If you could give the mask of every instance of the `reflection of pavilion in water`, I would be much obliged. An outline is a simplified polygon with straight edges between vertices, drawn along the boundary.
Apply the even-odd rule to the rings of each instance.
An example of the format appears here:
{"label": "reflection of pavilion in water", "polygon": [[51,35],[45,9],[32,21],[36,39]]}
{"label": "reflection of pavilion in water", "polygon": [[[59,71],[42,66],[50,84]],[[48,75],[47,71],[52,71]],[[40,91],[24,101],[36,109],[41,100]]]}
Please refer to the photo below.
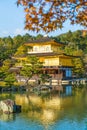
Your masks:
{"label": "reflection of pavilion in water", "polygon": [[54,86],[52,87],[52,91],[58,92],[57,91],[59,92],[59,97],[60,95],[63,96],[72,96],[72,86],[70,85],[63,86],[61,85],[57,85],[59,86]]}
{"label": "reflection of pavilion in water", "polygon": [[[83,126],[83,122],[87,121],[87,90],[86,86],[82,88],[80,88],[78,87],[73,89],[73,95],[69,96],[67,95],[71,95],[66,93],[71,92],[72,87],[68,86],[64,86],[64,91],[63,89],[62,95],[64,94],[67,96],[62,96],[57,93],[54,95],[52,95],[53,93],[49,95],[48,93],[47,96],[43,97],[41,95],[29,94],[15,94],[14,93],[15,97],[16,104],[22,105],[22,114],[21,112],[18,116],[20,117],[15,119],[17,120],[12,122],[15,126],[16,129],[15,121],[16,122],[18,122],[17,125],[19,124],[20,125],[19,120],[19,119],[26,124],[27,124],[26,129],[29,125],[32,127],[37,129],[38,128],[37,125],[41,126],[43,127],[38,127],[46,130],[50,129],[53,130],[53,129],[57,130],[57,128],[60,129],[62,128],[65,129],[65,124],[67,125],[66,128],[71,128],[70,130],[74,128],[83,129],[87,127],[84,127]],[[73,126],[71,125],[76,125],[76,128],[75,126],[71,127]],[[84,126],[87,124],[85,122]],[[20,129],[20,126],[19,127],[18,129]],[[23,123],[22,127],[24,125]],[[35,127],[32,126],[35,125]],[[62,126],[64,127],[59,127]],[[68,125],[67,123],[68,121]],[[12,124],[11,122],[10,124]]]}
{"label": "reflection of pavilion in water", "polygon": [[23,94],[25,95],[20,96],[22,95],[17,95],[16,98],[16,102],[21,105],[22,105],[22,110],[25,114],[26,112],[27,118],[28,118],[32,120],[38,121],[39,120],[42,124],[46,126],[51,123],[55,121],[57,117],[56,118],[55,111],[56,111],[60,110],[61,104],[60,100],[62,100],[57,96],[53,97],[43,98],[41,96],[35,95],[27,95]]}
{"label": "reflection of pavilion in water", "polygon": [[72,94],[72,86],[70,85],[65,86],[63,87],[64,93],[62,93],[66,96],[71,96]]}
{"label": "reflection of pavilion in water", "polygon": [[[51,123],[51,124],[55,122],[56,120],[60,119],[61,116],[61,119],[63,115],[61,115],[61,110],[63,110],[63,105],[62,107],[63,99],[64,98],[60,98],[62,97],[60,96],[65,94],[68,98],[69,102],[67,103],[71,104],[71,98],[67,96],[71,94],[71,91],[72,87],[70,86],[60,86],[59,85],[61,94],[59,97],[59,93],[53,94],[51,93],[48,94],[48,93],[43,97],[44,96],[33,94],[15,94],[15,100],[16,104],[18,104],[22,106],[22,113],[26,115],[26,118],[28,118],[32,120],[39,121],[46,127]],[[10,121],[15,120],[15,115],[13,114],[1,114],[0,116],[0,120],[5,121]],[[66,102],[65,105],[66,107]],[[57,91],[59,92],[59,90]]]}
{"label": "reflection of pavilion in water", "polygon": [[[21,95],[16,95],[15,100],[17,104],[22,105],[22,111],[27,114],[28,118],[38,120],[40,120],[43,124],[48,125],[50,123],[54,123],[56,119],[58,119],[59,116],[60,118],[60,112],[59,112],[62,108],[63,97],[62,99],[58,94],[58,93],[55,94],[50,94],[50,96],[48,95],[43,97],[40,95],[32,94],[31,96],[30,94],[28,95],[25,94]],[[67,96],[71,94],[72,94],[72,87],[70,86],[64,86],[63,89],[64,87],[64,92],[63,90],[62,94],[63,96],[65,92],[66,93],[65,95]]]}

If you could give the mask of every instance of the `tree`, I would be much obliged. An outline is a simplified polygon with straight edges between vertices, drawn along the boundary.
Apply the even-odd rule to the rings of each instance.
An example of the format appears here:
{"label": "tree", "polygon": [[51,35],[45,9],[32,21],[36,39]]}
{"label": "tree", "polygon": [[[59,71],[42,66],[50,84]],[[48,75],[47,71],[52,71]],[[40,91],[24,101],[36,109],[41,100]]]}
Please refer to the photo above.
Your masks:
{"label": "tree", "polygon": [[14,46],[15,46],[13,40],[9,35],[8,37],[0,38],[0,66],[4,65],[3,64],[3,61],[7,59],[11,59],[12,55],[15,53],[16,49]]}
{"label": "tree", "polygon": [[27,57],[27,61],[26,59],[25,63],[23,63],[23,66],[21,71],[20,74],[25,77],[26,81],[25,85],[26,84],[27,87],[28,85],[28,83],[31,78],[35,75],[39,76],[38,75],[40,74],[42,66],[42,62],[40,62],[38,58],[35,56],[30,56],[32,57]]}
{"label": "tree", "polygon": [[85,72],[83,60],[81,58],[77,58],[73,60],[73,66],[74,64],[73,72],[77,77],[81,77],[84,76]]}
{"label": "tree", "polygon": [[36,40],[37,39],[43,38],[43,35],[39,34],[36,36]]}
{"label": "tree", "polygon": [[[3,63],[3,66],[0,67],[0,80],[4,81],[9,80],[8,82],[10,82],[10,78],[12,81],[12,78],[14,74],[11,74],[10,69],[10,67],[14,65],[14,62],[11,60],[7,60],[9,59],[5,60]],[[12,76],[12,77],[11,78],[11,76]]]}
{"label": "tree", "polygon": [[15,49],[24,43],[23,41],[23,37],[20,35],[18,35],[13,38],[14,46]]}
{"label": "tree", "polygon": [[8,75],[10,66],[10,62],[11,61],[8,60],[4,61],[2,68],[1,66],[0,68],[0,79],[4,81],[5,77]]}
{"label": "tree", "polygon": [[87,27],[87,1],[85,0],[54,0],[17,0],[17,5],[22,5],[26,14],[25,15],[25,29],[31,30],[33,31],[37,31],[37,32],[41,30],[41,29],[45,31],[45,32],[49,32],[54,30],[58,28],[62,28],[63,26],[63,24],[68,18],[71,22],[71,24],[80,24]]}
{"label": "tree", "polygon": [[27,33],[23,36],[23,43],[28,42],[26,41],[31,40],[35,37],[33,37]]}
{"label": "tree", "polygon": [[5,79],[4,80],[7,86],[12,87],[12,86],[16,80],[15,75],[10,73],[5,77]]}
{"label": "tree", "polygon": [[19,47],[18,48],[15,54],[13,55],[18,56],[24,56],[25,55],[27,51],[27,47],[22,45]]}
{"label": "tree", "polygon": [[13,46],[13,40],[9,35],[8,37],[5,37],[3,38],[4,44],[5,47],[6,45],[7,49],[11,49]]}
{"label": "tree", "polygon": [[41,75],[40,73],[40,77],[39,75],[40,79],[41,85],[44,85],[45,81],[46,82],[52,81],[51,80],[52,77],[48,74],[46,74],[42,73]]}

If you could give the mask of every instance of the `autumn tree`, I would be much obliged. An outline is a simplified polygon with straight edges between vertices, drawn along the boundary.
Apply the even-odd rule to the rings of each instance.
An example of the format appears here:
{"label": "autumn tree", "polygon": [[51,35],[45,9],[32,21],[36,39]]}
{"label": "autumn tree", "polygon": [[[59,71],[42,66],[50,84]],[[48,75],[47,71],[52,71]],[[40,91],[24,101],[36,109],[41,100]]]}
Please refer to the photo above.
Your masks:
{"label": "autumn tree", "polygon": [[84,26],[87,27],[87,0],[17,0],[17,5],[22,5],[24,7],[25,15],[25,29],[31,30],[33,31],[37,31],[37,32],[41,30],[41,29],[46,32],[49,32],[54,30],[58,28],[62,28],[63,26],[63,24],[68,18],[71,22],[71,24],[79,24]]}

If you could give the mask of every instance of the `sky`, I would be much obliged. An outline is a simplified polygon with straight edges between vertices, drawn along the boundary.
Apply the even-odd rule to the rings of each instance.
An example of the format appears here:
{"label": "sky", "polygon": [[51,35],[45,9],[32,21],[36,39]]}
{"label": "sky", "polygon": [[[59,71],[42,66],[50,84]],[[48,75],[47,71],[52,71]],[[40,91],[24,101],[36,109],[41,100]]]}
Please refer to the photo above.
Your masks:
{"label": "sky", "polygon": [[[21,6],[17,7],[16,2],[18,0],[0,0],[0,37],[5,37],[9,36],[13,37],[19,34],[22,35],[26,34],[27,33],[31,34],[29,35],[34,35],[34,36],[38,35],[37,33],[30,31],[24,30],[25,12],[24,14],[23,7]],[[85,29],[85,28],[79,25],[74,25],[74,26],[69,24],[69,21],[67,21],[64,25],[64,26],[61,30],[59,29],[53,32],[51,32],[47,35],[52,36],[57,36],[64,33],[68,32],[70,29],[73,33],[73,31]],[[43,32],[39,32],[39,34],[45,35],[45,33]]]}

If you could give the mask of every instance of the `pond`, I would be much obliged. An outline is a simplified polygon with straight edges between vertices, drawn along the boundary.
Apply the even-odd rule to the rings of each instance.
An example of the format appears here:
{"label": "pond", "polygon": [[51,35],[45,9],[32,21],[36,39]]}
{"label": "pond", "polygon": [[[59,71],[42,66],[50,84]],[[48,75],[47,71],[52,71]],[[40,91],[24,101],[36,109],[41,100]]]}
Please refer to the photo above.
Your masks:
{"label": "pond", "polygon": [[87,130],[87,86],[72,86],[69,85],[65,86],[61,86],[63,87],[63,91],[57,92],[48,92],[44,91],[40,94],[34,93],[28,94],[30,93],[4,93],[0,94],[0,100],[9,98],[15,100],[16,104],[18,104],[22,106],[22,112],[17,114],[0,114],[0,130]]}

